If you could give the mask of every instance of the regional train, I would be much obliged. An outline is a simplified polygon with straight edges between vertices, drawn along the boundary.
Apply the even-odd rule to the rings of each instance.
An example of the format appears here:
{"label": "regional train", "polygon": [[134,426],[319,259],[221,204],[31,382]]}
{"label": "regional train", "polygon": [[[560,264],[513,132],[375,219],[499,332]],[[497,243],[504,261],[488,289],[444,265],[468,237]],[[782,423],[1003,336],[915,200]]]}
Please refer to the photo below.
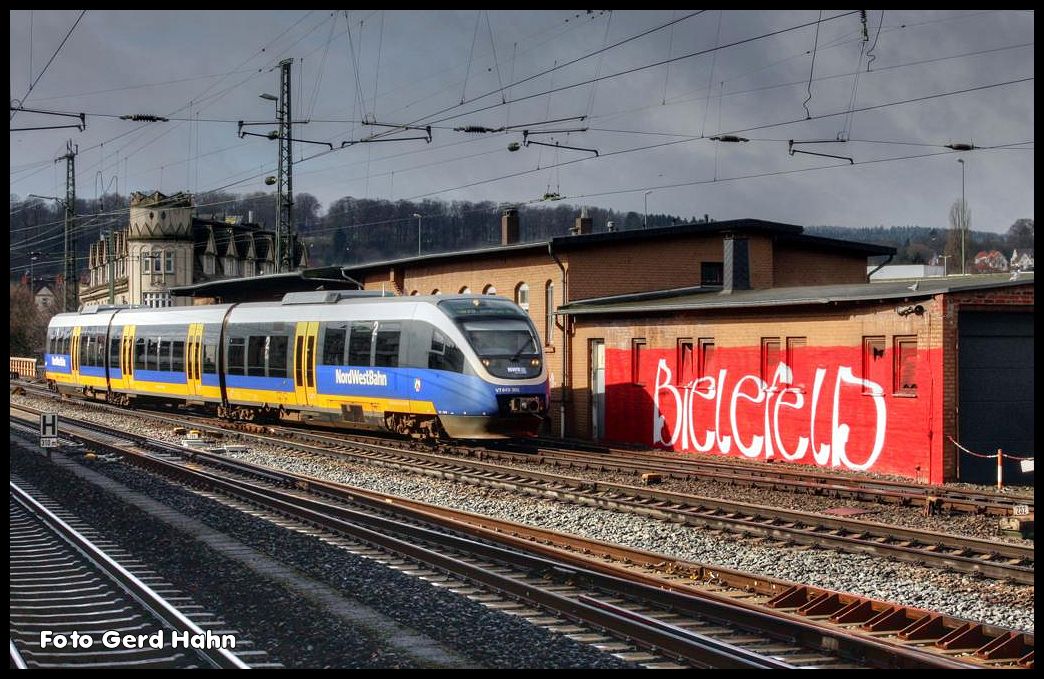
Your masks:
{"label": "regional train", "polygon": [[248,421],[293,420],[323,422],[351,428],[384,430],[417,437],[479,439],[537,436],[547,416],[549,393],[547,370],[536,330],[526,312],[507,299],[474,295],[397,297],[377,291],[319,291],[286,294],[281,302],[220,304],[156,309],[100,306],[53,316],[48,329],[45,375],[51,389],[125,406],[147,402],[204,406],[224,418]]}

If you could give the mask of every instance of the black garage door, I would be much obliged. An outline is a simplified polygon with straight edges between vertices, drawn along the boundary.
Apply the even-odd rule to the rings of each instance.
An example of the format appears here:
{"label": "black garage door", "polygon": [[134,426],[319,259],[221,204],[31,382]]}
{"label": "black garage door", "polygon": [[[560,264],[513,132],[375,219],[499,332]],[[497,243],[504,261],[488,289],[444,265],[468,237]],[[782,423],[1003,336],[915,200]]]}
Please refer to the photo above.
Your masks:
{"label": "black garage door", "polygon": [[[1034,436],[1033,313],[1003,312],[968,312],[959,314],[958,392],[959,404],[959,444],[978,453],[995,454],[998,449],[1020,456],[1031,456],[1034,450]],[[980,459],[959,450],[959,475],[962,482],[996,484],[996,459]],[[1033,472],[1022,472],[1018,460],[1005,460],[1003,472],[1004,485],[1033,485]]]}

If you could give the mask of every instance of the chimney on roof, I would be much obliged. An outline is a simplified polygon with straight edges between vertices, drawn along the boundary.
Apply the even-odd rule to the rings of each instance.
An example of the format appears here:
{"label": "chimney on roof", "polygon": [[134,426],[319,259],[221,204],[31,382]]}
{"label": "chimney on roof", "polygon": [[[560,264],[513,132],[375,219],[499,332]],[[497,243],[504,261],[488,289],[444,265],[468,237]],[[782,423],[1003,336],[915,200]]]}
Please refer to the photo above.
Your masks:
{"label": "chimney on roof", "polygon": [[744,237],[737,237],[732,233],[725,233],[724,237],[723,276],[723,293],[729,294],[737,290],[751,290],[749,268],[749,257],[748,240]]}
{"label": "chimney on roof", "polygon": [[576,218],[575,223],[571,231],[575,235],[580,235],[592,233],[593,229],[593,219],[588,216],[588,212],[586,206],[584,206],[579,217]]}
{"label": "chimney on roof", "polygon": [[254,223],[254,215],[253,210],[248,210],[248,214],[247,221],[249,223]]}
{"label": "chimney on roof", "polygon": [[501,245],[507,245],[519,242],[519,219],[517,209],[510,208],[503,211],[501,222]]}
{"label": "chimney on roof", "polygon": [[709,223],[710,221],[709,216],[710,215],[705,213],[703,221],[706,223]]}

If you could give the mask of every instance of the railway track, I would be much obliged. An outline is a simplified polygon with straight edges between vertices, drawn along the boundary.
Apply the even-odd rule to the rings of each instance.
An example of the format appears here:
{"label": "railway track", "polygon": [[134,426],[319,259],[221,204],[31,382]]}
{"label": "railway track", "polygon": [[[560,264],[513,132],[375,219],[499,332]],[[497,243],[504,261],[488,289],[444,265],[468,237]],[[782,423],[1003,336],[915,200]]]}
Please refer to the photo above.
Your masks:
{"label": "railway track", "polygon": [[[748,464],[710,459],[704,456],[676,456],[666,452],[604,446],[587,442],[550,439],[535,439],[530,442],[487,443],[484,447],[441,445],[441,450],[447,454],[490,461],[538,463],[554,467],[629,474],[637,477],[643,474],[659,474],[662,478],[696,481],[714,481],[728,485],[740,485],[771,490],[917,508],[928,514],[942,511],[1003,516],[1034,513],[1034,498],[1032,494],[1008,491],[1003,493],[939,486],[928,486],[884,479],[854,477],[792,465]],[[384,445],[409,450],[416,446],[415,442],[349,433],[337,431],[337,437],[374,445]],[[258,433],[272,428],[261,424],[223,423],[221,428]],[[296,437],[307,438],[312,430],[296,427],[281,427]],[[34,394],[58,398],[44,389],[17,382],[19,386],[31,390]],[[159,409],[160,413],[170,413],[170,409]],[[109,407],[94,403],[92,407]]]}
{"label": "railway track", "polygon": [[[203,629],[190,619],[193,614],[179,609],[146,583],[159,578],[129,571],[12,481],[10,485],[10,650],[12,667],[41,668],[165,668],[248,668],[246,663],[226,648],[192,648],[198,640],[207,645],[227,644],[227,636]],[[125,634],[136,640],[131,644],[124,643]]]}
{"label": "railway track", "polygon": [[[239,438],[314,454],[339,456],[389,468],[591,506],[641,515],[763,540],[836,549],[844,552],[869,554],[905,562],[1024,584],[1034,583],[1034,551],[1032,547],[840,517],[671,492],[499,466],[479,460],[437,454],[358,440],[345,441],[343,436],[269,426],[260,428],[268,434],[237,432]],[[172,425],[190,422],[194,428],[225,433],[205,418],[180,415],[177,419],[161,418]]]}
{"label": "railway track", "polygon": [[[163,454],[132,452],[144,443],[126,444],[126,433],[75,434],[93,446],[109,447],[150,467],[158,467],[239,498],[388,548],[469,581],[482,582],[513,598],[528,598],[526,605],[556,611],[558,615],[612,629],[638,646],[655,648],[661,655],[699,667],[863,666],[888,667],[957,667],[972,664],[1032,666],[1032,635],[989,628],[910,609],[882,608],[866,600],[851,599],[834,608],[840,594],[796,589],[775,582],[775,613],[767,606],[686,591],[677,582],[687,576],[678,563],[668,568],[675,578],[635,577],[633,563],[655,572],[650,555],[617,557],[633,565],[621,568],[603,554],[607,546],[596,543],[555,546],[545,530],[540,537],[518,525],[480,526],[491,519],[463,513],[443,509],[350,488],[230,460],[218,455],[152,443]],[[401,512],[408,507],[414,516],[443,514],[444,523],[436,528],[403,524],[402,520],[387,518],[389,511]],[[331,498],[359,505],[365,496],[369,505],[368,512],[329,503]],[[549,543],[536,555],[516,551],[535,542]],[[550,560],[549,549],[574,555],[572,560]],[[906,645],[884,642],[883,635],[901,639],[909,629]],[[163,457],[191,457],[191,465]],[[436,544],[452,553],[430,554]],[[506,536],[515,534],[513,547],[504,547]],[[505,575],[503,568],[516,568],[519,575]],[[264,488],[257,477],[281,488]],[[972,638],[989,641],[967,648]],[[219,468],[233,476],[216,476],[213,468]],[[492,565],[477,565],[475,560],[492,559]],[[464,537],[447,534],[447,529],[465,533]],[[719,630],[727,619],[734,627]],[[112,436],[117,442],[98,440]]]}
{"label": "railway track", "polygon": [[670,453],[591,446],[564,447],[561,441],[541,440],[532,444],[512,442],[487,446],[482,453],[484,460],[525,461],[536,456],[542,463],[557,467],[629,473],[636,476],[646,473],[660,474],[664,478],[717,481],[722,483],[869,502],[922,508],[928,513],[944,511],[1003,516],[1033,512],[1034,500],[1032,494],[983,492],[976,490],[917,485],[883,479],[860,478],[801,468],[795,465],[739,464],[692,456],[681,457]]}

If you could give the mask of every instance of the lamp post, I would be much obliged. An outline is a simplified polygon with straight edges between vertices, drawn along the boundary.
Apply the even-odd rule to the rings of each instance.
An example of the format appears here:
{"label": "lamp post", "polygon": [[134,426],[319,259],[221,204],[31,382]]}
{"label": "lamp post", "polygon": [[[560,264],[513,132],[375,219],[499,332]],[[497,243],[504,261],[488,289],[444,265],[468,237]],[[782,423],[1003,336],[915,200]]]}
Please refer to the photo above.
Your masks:
{"label": "lamp post", "polygon": [[966,272],[965,235],[965,182],[965,164],[964,159],[960,158],[956,161],[961,164],[962,170],[962,196],[959,214],[961,235],[961,253],[962,261],[961,272],[964,276]]}
{"label": "lamp post", "polygon": [[417,218],[418,222],[417,233],[417,255],[420,256],[421,254],[421,219],[424,216],[418,213],[413,213],[413,217]]}
{"label": "lamp post", "polygon": [[644,194],[644,199],[645,203],[643,225],[643,229],[647,227],[648,209],[647,204],[648,195],[652,193],[652,190],[647,190]]}

